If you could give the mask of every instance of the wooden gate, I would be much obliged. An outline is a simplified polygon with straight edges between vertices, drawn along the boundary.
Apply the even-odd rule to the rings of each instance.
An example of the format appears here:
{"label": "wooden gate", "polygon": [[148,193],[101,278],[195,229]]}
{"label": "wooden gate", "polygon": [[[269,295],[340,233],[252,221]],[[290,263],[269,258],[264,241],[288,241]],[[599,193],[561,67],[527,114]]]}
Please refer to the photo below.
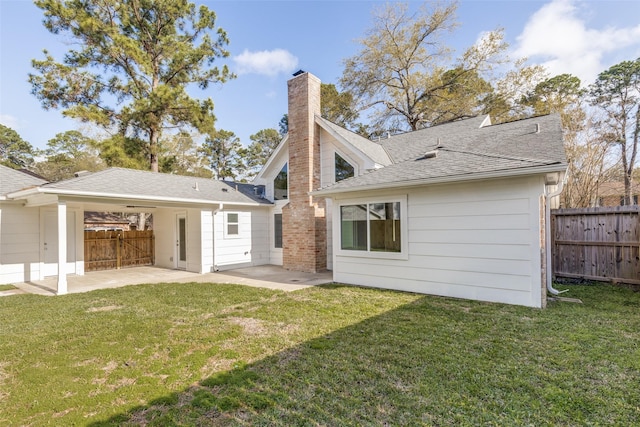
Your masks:
{"label": "wooden gate", "polygon": [[84,247],[85,271],[90,271],[114,269],[118,269],[125,267],[148,265],[154,265],[154,236],[152,230],[138,231],[84,231]]}
{"label": "wooden gate", "polygon": [[619,207],[610,207],[551,210],[552,254],[553,275],[557,277],[582,278],[590,280],[620,282],[640,285],[640,208],[636,206],[621,206]]}

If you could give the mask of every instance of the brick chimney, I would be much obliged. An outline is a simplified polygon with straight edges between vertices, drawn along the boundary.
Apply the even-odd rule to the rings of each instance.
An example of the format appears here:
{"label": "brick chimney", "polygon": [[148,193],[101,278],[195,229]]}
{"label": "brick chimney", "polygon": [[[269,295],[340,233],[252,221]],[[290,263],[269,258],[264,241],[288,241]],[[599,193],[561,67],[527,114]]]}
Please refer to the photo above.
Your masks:
{"label": "brick chimney", "polygon": [[288,145],[289,154],[288,175],[289,179],[288,198],[289,202],[283,209],[283,267],[290,270],[306,272],[315,272],[326,270],[327,246],[325,208],[324,198],[311,197],[308,193],[320,187],[320,153],[319,130],[314,120],[315,115],[320,115],[320,105],[321,83],[317,77],[305,72],[298,72],[288,83]]}

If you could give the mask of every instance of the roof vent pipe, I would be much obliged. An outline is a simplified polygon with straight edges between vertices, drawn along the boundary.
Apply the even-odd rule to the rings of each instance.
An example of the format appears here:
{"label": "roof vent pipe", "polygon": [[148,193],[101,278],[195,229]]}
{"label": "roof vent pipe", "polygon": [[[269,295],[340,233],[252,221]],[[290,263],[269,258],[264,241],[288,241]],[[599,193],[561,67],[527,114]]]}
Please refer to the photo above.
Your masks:
{"label": "roof vent pipe", "polygon": [[535,133],[540,133],[540,125],[541,124],[537,123],[535,125]]}
{"label": "roof vent pipe", "polygon": [[429,151],[424,154],[423,159],[428,159],[437,157],[437,155],[438,151],[436,150],[431,150],[433,151]]}

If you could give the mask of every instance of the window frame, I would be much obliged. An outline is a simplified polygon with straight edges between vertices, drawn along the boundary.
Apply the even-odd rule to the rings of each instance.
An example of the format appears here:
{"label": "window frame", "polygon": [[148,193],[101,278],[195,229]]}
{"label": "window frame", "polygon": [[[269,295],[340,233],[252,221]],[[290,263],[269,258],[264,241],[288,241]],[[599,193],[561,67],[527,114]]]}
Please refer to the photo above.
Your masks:
{"label": "window frame", "polygon": [[[273,216],[274,225],[273,242],[273,249],[283,249],[283,234],[284,228],[282,220],[282,213],[274,213]],[[276,219],[279,215],[280,221],[280,237],[279,241],[281,246],[277,246],[278,239],[277,238],[277,223]]]}
{"label": "window frame", "polygon": [[[333,182],[336,183],[349,178],[356,176],[357,173],[356,166],[352,163],[353,162],[341,153],[335,149],[334,153],[333,174]],[[352,175],[339,180],[337,179],[338,169],[337,170],[338,157],[344,162],[350,166],[352,170]]]}
{"label": "window frame", "polygon": [[[356,177],[360,175],[360,167],[358,162],[354,161],[353,157],[349,155],[345,154],[343,150],[336,148],[331,149],[332,155],[331,157],[332,161],[331,168],[332,172],[331,175],[326,177],[333,184],[337,183],[336,178],[335,160],[336,154],[338,155],[350,165],[354,168],[354,176]],[[324,161],[326,162],[327,160],[325,157]]]}
{"label": "window frame", "polygon": [[[223,216],[224,222],[224,239],[233,239],[240,238],[240,212],[234,211],[225,211]],[[237,225],[237,233],[229,233],[229,225]],[[237,215],[237,221],[233,222],[234,221],[229,221],[229,215]]]}
{"label": "window frame", "polygon": [[[281,201],[288,201],[289,197],[289,168],[288,161],[286,161],[280,165],[280,166],[277,170],[278,172],[272,177],[270,181],[271,187],[273,191],[272,196],[274,202]],[[286,183],[287,188],[286,189],[286,196],[282,198],[276,198],[276,191],[277,191],[275,183],[276,180],[283,171],[286,166],[286,170],[287,168],[286,174],[287,178]]]}
{"label": "window frame", "polygon": [[[337,256],[344,257],[408,260],[408,220],[407,195],[383,197],[373,197],[338,200],[334,205],[334,243],[335,252]],[[371,233],[369,213],[369,205],[381,203],[395,203],[400,202],[400,230],[401,248],[400,252],[371,251]],[[341,210],[343,206],[363,205],[367,205],[367,250],[347,249],[342,249],[342,225]]]}

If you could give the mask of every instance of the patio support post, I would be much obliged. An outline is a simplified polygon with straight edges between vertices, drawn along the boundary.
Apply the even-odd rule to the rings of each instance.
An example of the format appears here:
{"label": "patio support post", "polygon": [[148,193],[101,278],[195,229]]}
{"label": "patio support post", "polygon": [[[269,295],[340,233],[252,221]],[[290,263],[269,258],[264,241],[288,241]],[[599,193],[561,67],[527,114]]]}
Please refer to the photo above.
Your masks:
{"label": "patio support post", "polygon": [[213,272],[214,270],[214,218],[214,214],[213,210],[207,209],[202,209],[201,212],[201,251],[200,272],[201,274]]}
{"label": "patio support post", "polygon": [[62,201],[58,201],[57,210],[58,230],[58,270],[57,293],[59,295],[63,295],[67,293],[67,274],[66,270],[67,264],[67,209],[66,202]]}

